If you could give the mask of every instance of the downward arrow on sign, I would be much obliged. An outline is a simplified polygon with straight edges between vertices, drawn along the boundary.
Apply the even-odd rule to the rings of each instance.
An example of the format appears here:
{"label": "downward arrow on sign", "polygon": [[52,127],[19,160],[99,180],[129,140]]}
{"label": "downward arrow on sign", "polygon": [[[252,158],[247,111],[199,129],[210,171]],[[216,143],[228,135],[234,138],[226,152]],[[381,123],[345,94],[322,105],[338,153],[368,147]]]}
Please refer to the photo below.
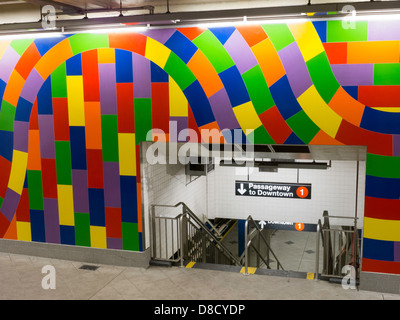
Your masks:
{"label": "downward arrow on sign", "polygon": [[240,189],[237,189],[237,190],[242,196],[247,190],[243,188],[243,184],[240,184]]}

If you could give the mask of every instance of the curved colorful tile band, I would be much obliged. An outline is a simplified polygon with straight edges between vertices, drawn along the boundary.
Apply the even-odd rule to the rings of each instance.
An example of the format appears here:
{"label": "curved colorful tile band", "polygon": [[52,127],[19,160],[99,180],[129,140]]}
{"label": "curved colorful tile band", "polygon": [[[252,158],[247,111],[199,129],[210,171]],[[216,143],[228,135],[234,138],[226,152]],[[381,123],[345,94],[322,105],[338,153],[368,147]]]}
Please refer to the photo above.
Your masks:
{"label": "curved colorful tile band", "polygon": [[242,128],[247,143],[276,144],[367,145],[367,160],[363,260],[363,271],[400,273],[400,176],[398,168],[400,164],[400,32],[389,23],[357,22],[355,29],[344,29],[339,21],[320,21],[294,24],[279,24],[213,28],[208,29],[190,28],[151,30],[143,33],[77,34],[48,39],[0,41],[0,238],[136,251],[143,251],[139,141],[153,141],[160,132],[166,133],[171,141],[176,138],[169,121],[176,123],[177,130],[190,129],[199,134],[202,129],[216,129],[218,141],[228,142],[232,130]]}

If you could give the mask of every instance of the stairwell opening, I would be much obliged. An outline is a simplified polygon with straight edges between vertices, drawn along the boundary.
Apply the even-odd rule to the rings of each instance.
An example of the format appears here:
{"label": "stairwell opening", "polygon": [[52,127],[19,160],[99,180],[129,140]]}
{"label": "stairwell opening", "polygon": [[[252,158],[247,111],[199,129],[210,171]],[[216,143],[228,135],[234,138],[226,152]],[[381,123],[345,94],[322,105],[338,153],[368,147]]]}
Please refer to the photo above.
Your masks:
{"label": "stairwell opening", "polygon": [[[243,258],[246,246],[246,227],[252,242],[248,249],[248,267],[261,271],[278,269],[278,265],[287,272],[312,273],[316,270],[317,249],[316,244],[318,220],[322,219],[323,212],[328,211],[329,215],[337,217],[333,223],[339,226],[350,226],[353,222],[349,217],[357,217],[357,227],[360,234],[363,227],[366,147],[332,146],[231,145],[218,145],[187,143],[164,143],[162,148],[151,142],[143,142],[141,146],[141,182],[144,219],[143,223],[146,247],[150,248],[171,264],[179,264],[181,245],[192,250],[191,256],[185,255],[185,262],[235,264],[232,259],[218,261],[210,243],[216,239],[240,262],[240,269],[246,264]],[[178,232],[182,208],[178,203],[182,203],[199,219],[193,222],[200,228],[204,228],[215,237],[204,244],[194,244],[195,240],[206,236],[193,231],[191,244],[182,244],[178,236],[169,241],[170,234]],[[323,270],[323,243],[320,242],[319,270]],[[195,256],[194,251],[205,251],[207,246],[211,258],[205,258],[198,252]],[[152,213],[158,217],[169,218],[156,223],[152,220]],[[254,225],[245,222],[250,215]],[[253,232],[256,224],[260,233]],[[182,229],[187,235],[189,226]]]}

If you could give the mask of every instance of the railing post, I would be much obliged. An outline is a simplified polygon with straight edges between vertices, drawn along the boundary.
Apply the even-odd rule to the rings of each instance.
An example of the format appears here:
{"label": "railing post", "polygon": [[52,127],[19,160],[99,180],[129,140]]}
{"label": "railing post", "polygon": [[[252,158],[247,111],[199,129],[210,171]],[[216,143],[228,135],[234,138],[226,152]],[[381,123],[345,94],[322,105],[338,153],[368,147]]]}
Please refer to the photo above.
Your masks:
{"label": "railing post", "polygon": [[320,220],[317,224],[316,241],[316,252],[315,269],[315,280],[318,280],[319,270],[319,255],[320,243],[319,239],[320,235]]}
{"label": "railing post", "polygon": [[248,220],[249,222],[248,218],[245,223],[245,249],[244,247],[245,253],[245,270],[244,275],[249,275],[248,270],[249,257],[248,250]]}

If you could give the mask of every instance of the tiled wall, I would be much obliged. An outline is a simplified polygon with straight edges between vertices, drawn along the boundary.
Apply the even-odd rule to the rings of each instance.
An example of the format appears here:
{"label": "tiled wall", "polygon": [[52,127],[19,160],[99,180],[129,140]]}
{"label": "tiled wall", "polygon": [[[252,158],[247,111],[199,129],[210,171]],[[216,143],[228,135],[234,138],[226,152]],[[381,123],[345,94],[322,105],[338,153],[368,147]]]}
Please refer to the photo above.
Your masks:
{"label": "tiled wall", "polygon": [[361,145],[367,147],[363,256],[362,271],[400,274],[400,111],[400,63],[400,22],[387,20],[380,21],[357,21],[354,28],[344,28],[339,19],[290,23],[204,28],[176,28],[149,30],[142,33],[66,34],[56,38],[0,40],[0,237],[8,239],[136,251],[144,251],[142,215],[139,142],[152,140],[156,129],[166,133],[165,140],[176,140],[168,122],[173,121],[178,129],[190,129],[198,136],[201,129],[214,129],[219,132],[241,129],[245,135],[252,133],[256,144],[280,144]]}

